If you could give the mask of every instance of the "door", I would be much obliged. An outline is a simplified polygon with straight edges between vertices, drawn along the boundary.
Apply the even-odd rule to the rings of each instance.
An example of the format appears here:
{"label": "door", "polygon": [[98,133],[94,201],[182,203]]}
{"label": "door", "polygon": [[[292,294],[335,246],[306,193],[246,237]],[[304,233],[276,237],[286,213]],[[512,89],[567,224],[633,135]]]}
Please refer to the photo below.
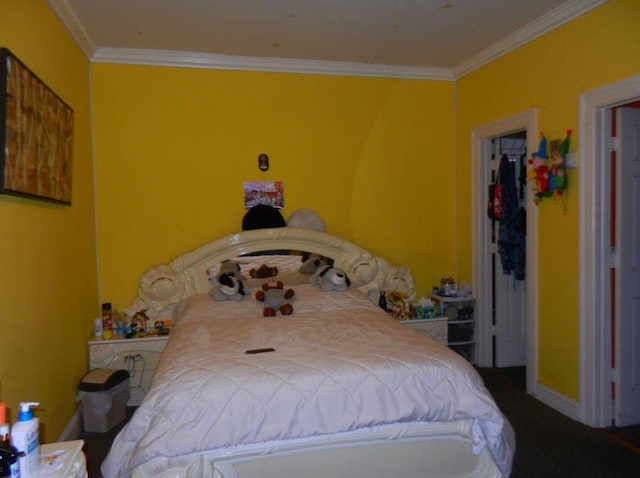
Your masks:
{"label": "door", "polygon": [[640,423],[640,109],[620,108],[617,111],[617,132],[618,184],[617,191],[618,213],[617,230],[618,246],[616,251],[618,268],[615,343],[616,343],[615,364],[617,375],[615,390],[615,422],[617,426],[624,426]]}
{"label": "door", "polygon": [[[513,273],[508,275],[503,272],[502,262],[498,250],[498,242],[501,226],[498,221],[492,221],[491,243],[493,287],[492,307],[494,330],[494,367],[507,367],[526,366],[527,358],[526,325],[526,280],[516,280]],[[524,169],[526,162],[526,131],[499,137],[494,140],[494,148],[495,152],[493,161],[494,176],[503,155],[507,158],[513,167],[516,186],[518,193],[518,200],[521,207],[526,207],[526,184],[521,183],[521,168]]]}

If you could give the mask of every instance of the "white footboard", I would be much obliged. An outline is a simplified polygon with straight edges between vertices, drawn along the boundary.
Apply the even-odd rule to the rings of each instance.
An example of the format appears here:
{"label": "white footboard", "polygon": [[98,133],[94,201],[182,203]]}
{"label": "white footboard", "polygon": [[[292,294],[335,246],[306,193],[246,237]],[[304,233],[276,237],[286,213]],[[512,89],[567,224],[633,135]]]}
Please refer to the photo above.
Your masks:
{"label": "white footboard", "polygon": [[207,454],[176,458],[163,458],[146,463],[135,470],[132,476],[136,478],[167,477],[212,478],[370,478],[374,477],[385,478],[498,478],[503,476],[493,461],[486,448],[478,455],[473,453],[467,422],[431,423],[378,428],[367,433],[351,433],[257,447],[246,447]]}

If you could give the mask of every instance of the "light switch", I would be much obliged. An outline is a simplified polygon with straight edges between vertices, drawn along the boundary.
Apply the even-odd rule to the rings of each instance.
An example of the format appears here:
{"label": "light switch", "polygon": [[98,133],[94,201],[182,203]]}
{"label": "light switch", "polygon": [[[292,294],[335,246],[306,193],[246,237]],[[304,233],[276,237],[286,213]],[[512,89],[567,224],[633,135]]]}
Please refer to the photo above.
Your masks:
{"label": "light switch", "polygon": [[571,169],[577,168],[577,152],[570,152],[566,154],[566,168],[573,168]]}

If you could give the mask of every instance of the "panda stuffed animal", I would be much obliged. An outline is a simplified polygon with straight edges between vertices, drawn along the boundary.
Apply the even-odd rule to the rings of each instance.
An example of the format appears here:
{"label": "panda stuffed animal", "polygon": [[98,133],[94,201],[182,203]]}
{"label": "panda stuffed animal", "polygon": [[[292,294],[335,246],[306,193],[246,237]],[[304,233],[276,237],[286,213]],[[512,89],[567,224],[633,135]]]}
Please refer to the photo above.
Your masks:
{"label": "panda stuffed animal", "polygon": [[328,291],[345,291],[350,285],[350,280],[344,270],[331,266],[325,266],[318,269],[315,274],[311,277],[310,284],[319,286],[321,290]]}
{"label": "panda stuffed animal", "polygon": [[218,278],[217,283],[210,289],[209,294],[215,299],[221,301],[227,300],[234,301],[241,301],[247,293],[242,280],[238,279],[232,272],[222,273]]}

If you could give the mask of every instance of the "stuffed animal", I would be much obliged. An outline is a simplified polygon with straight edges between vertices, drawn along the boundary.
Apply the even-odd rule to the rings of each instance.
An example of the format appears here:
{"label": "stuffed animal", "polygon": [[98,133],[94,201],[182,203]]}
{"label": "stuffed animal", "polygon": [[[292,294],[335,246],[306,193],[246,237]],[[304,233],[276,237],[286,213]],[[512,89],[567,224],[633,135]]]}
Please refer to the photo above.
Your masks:
{"label": "stuffed animal", "polygon": [[330,261],[331,260],[314,253],[304,253],[302,256],[302,264],[299,269],[299,272],[305,274],[313,274],[322,266],[330,265]]}
{"label": "stuffed animal", "polygon": [[345,291],[350,285],[350,280],[347,275],[342,269],[330,266],[326,266],[319,269],[311,278],[310,283],[313,285],[318,285],[323,291]]}
{"label": "stuffed animal", "polygon": [[265,278],[272,277],[277,275],[279,271],[276,266],[272,267],[265,265],[267,264],[263,264],[257,268],[252,268],[250,271],[250,276],[253,278]]}
{"label": "stuffed animal", "polygon": [[264,302],[263,316],[268,317],[272,317],[276,315],[278,311],[283,315],[291,315],[294,309],[292,305],[289,301],[294,297],[295,293],[293,289],[284,289],[283,281],[271,280],[264,283],[261,288],[256,292],[255,296],[258,301]]}
{"label": "stuffed animal", "polygon": [[243,282],[231,273],[227,272],[218,277],[218,282],[210,289],[209,294],[210,295],[217,300],[222,301],[228,300],[233,301],[241,301],[247,293],[244,287]]}
{"label": "stuffed animal", "polygon": [[219,271],[217,276],[218,278],[222,275],[228,273],[240,280],[246,280],[246,277],[242,273],[239,264],[230,260],[226,260],[221,263]]}

